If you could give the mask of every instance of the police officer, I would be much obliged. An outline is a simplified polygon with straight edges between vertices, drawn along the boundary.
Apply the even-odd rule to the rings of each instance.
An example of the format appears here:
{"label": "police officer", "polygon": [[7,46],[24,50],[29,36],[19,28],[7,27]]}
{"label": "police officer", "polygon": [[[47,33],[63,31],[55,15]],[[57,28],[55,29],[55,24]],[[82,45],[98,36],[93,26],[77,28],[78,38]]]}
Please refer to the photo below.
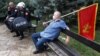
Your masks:
{"label": "police officer", "polygon": [[9,2],[8,9],[7,16],[5,20],[5,23],[8,29],[9,29],[12,33],[13,29],[11,24],[14,18],[15,17],[11,17],[11,15],[13,15],[15,11],[15,4],[13,2]]}
{"label": "police officer", "polygon": [[[30,13],[29,12],[25,7],[25,3],[23,2],[19,2],[16,7],[15,13],[14,16],[17,17],[24,17],[28,22],[30,26],[32,24],[30,23],[31,21],[29,17],[30,17]],[[13,36],[16,37],[20,36],[20,40],[22,40],[24,37],[23,31],[18,30],[20,31],[16,30],[15,29],[16,35]]]}

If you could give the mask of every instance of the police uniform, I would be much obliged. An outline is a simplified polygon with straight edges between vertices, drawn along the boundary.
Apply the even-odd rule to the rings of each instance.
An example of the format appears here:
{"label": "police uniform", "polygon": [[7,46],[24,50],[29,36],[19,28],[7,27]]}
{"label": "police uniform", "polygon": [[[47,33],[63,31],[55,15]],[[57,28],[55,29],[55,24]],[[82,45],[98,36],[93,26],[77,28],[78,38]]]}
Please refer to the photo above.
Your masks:
{"label": "police uniform", "polygon": [[[31,21],[29,17],[30,16],[29,11],[24,8],[23,10],[16,9],[15,12],[15,16],[14,14],[15,18],[20,17],[22,17],[26,19],[28,23]],[[21,36],[20,39],[21,41],[24,37],[23,31],[25,30],[15,30],[17,29],[13,30],[17,33],[16,34],[14,37]],[[28,13],[28,15],[25,14]],[[31,24],[31,23],[30,22],[30,24]]]}
{"label": "police uniform", "polygon": [[10,8],[12,7],[8,7],[9,9],[7,13],[7,17],[5,21],[5,23],[8,29],[12,32],[13,31],[12,24],[13,17],[10,16],[13,15],[15,11],[15,7]]}

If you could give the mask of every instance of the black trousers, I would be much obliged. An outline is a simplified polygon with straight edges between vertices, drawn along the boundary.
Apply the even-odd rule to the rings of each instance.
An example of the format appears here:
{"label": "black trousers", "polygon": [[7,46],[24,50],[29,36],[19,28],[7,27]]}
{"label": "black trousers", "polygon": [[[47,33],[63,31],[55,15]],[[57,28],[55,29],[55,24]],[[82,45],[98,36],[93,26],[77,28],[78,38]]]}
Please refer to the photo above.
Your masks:
{"label": "black trousers", "polygon": [[23,31],[15,31],[15,32],[17,36],[21,36],[21,38],[25,38],[24,37]]}

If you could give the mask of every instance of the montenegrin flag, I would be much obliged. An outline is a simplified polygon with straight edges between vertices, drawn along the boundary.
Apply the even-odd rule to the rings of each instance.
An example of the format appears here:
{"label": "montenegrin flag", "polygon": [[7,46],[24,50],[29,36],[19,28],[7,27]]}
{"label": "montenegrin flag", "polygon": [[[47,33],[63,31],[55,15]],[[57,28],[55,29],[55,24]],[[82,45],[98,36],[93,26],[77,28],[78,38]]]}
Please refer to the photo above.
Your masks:
{"label": "montenegrin flag", "polygon": [[89,6],[83,8],[79,10],[78,15],[78,27],[79,35],[83,36],[88,39],[92,41],[95,39],[95,33],[96,21],[96,17],[97,13],[98,3],[94,3],[96,4],[93,4]]}

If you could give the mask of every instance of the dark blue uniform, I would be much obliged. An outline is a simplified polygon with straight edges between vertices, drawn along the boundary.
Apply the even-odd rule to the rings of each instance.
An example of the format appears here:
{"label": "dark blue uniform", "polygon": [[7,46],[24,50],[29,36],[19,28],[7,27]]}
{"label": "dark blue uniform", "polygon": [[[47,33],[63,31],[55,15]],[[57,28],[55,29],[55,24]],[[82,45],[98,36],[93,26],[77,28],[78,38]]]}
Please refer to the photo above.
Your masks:
{"label": "dark blue uniform", "polygon": [[[15,7],[12,8],[8,7],[9,9],[7,13],[7,17],[5,21],[5,23],[7,27],[10,31],[13,31],[13,27],[12,27],[12,21],[10,21],[11,18],[9,17],[15,13]],[[13,19],[12,20],[13,20]]]}
{"label": "dark blue uniform", "polygon": [[[28,10],[24,9],[22,10],[16,9],[14,14],[10,16],[16,17],[14,18],[21,17],[22,17],[27,20],[29,26],[30,25],[32,24],[30,23],[31,21],[29,17],[30,17],[30,14]],[[16,35],[13,37],[20,36],[21,36],[20,39],[21,41],[24,37],[23,31],[25,30],[19,30],[15,29]],[[26,14],[27,14],[27,15],[26,16]]]}

